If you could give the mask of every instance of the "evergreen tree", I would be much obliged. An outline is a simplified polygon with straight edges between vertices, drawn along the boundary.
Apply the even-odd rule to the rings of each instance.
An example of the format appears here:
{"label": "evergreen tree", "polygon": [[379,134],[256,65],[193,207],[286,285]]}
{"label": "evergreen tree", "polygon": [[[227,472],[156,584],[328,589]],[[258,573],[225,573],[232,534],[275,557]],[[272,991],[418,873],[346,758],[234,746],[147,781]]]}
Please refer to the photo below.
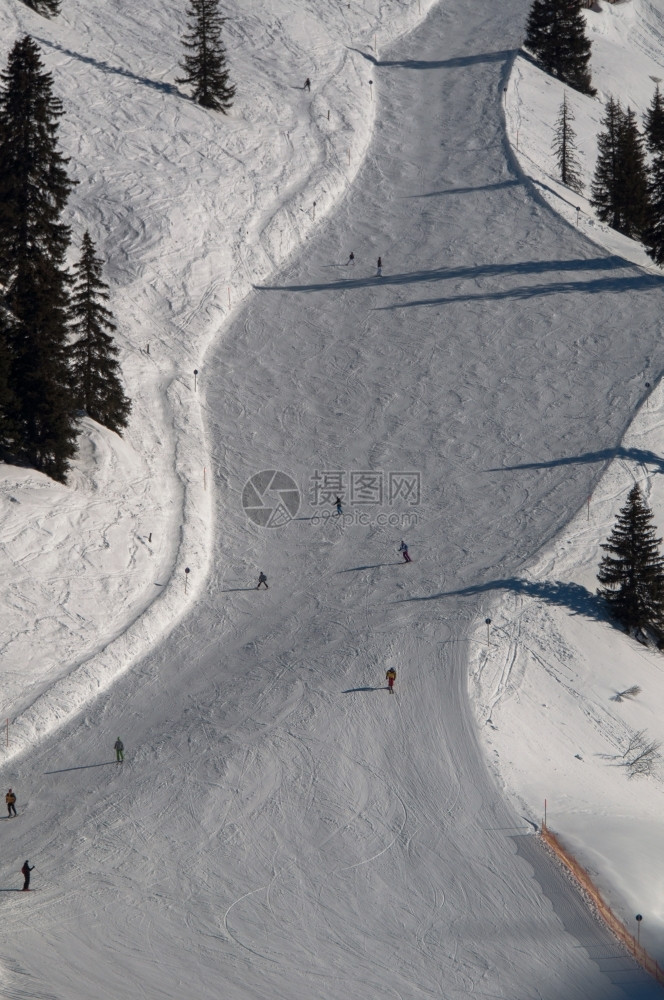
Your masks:
{"label": "evergreen tree", "polygon": [[190,20],[188,24],[189,33],[183,38],[183,44],[190,54],[185,56],[181,66],[185,74],[182,78],[177,78],[176,83],[193,84],[193,99],[201,106],[226,113],[230,109],[235,92],[235,87],[229,83],[229,75],[226,65],[226,54],[221,38],[221,30],[225,21],[219,10],[219,0],[190,0],[187,15]]}
{"label": "evergreen tree", "polygon": [[621,205],[621,222],[620,231],[629,237],[640,238],[648,225],[649,211],[648,180],[643,143],[638,127],[635,114],[628,106],[620,133],[620,181],[619,190]]}
{"label": "evergreen tree", "polygon": [[604,117],[601,124],[604,130],[598,137],[598,156],[591,189],[591,203],[596,210],[600,220],[609,224],[612,228],[619,229],[621,221],[620,209],[621,203],[620,191],[621,171],[620,165],[621,151],[621,135],[624,119],[624,114],[620,105],[613,97],[609,97]]}
{"label": "evergreen tree", "polygon": [[25,4],[36,12],[47,17],[55,16],[60,12],[61,0],[22,0]]}
{"label": "evergreen tree", "polygon": [[51,75],[45,72],[37,45],[28,35],[13,46],[6,71],[0,74],[0,281],[4,304],[14,318],[9,343],[13,391],[15,395],[16,455],[56,479],[63,480],[75,448],[75,431],[67,347],[68,278],[64,266],[70,231],[60,218],[72,186],[66,172],[67,161],[57,147],[58,118],[62,115],[61,102],[53,96]]}
{"label": "evergreen tree", "polygon": [[597,593],[607,601],[612,616],[630,633],[651,631],[660,637],[664,629],[664,558],[659,554],[660,539],[656,537],[656,530],[651,523],[653,515],[643,498],[639,488],[636,484],[630,492],[626,504],[619,513],[616,524],[607,542],[600,547],[609,554],[602,557],[598,577],[601,587]]}
{"label": "evergreen tree", "polygon": [[583,189],[580,173],[580,166],[576,156],[575,133],[571,124],[574,120],[574,114],[567,101],[565,92],[563,98],[555,128],[553,150],[557,163],[562,183],[579,194]]}
{"label": "evergreen tree", "polygon": [[645,114],[646,145],[651,155],[648,190],[649,194],[649,210],[648,223],[644,232],[643,238],[650,256],[658,264],[664,264],[664,100],[657,85],[650,107]]}
{"label": "evergreen tree", "polygon": [[109,300],[108,287],[102,278],[102,261],[96,256],[93,242],[87,230],[83,237],[81,257],[75,269],[71,308],[71,325],[77,337],[72,350],[72,364],[74,391],[77,405],[96,421],[118,433],[126,426],[131,405],[129,399],[125,397],[118,373],[119,367],[116,357],[118,352],[111,335],[116,328],[111,312],[103,304]]}
{"label": "evergreen tree", "polygon": [[648,150],[651,154],[655,154],[664,150],[664,100],[657,84],[650,107],[646,111],[644,117],[644,123],[646,143]]}
{"label": "evergreen tree", "polygon": [[16,437],[16,427],[14,421],[14,415],[16,411],[16,400],[11,386],[12,382],[11,371],[11,352],[10,347],[14,323],[13,318],[9,312],[0,306],[0,455],[5,460],[10,460],[14,452]]}
{"label": "evergreen tree", "polygon": [[597,93],[591,84],[590,64],[591,46],[585,32],[585,22],[583,14],[583,0],[533,0],[527,24],[524,44],[540,61],[545,71],[557,77],[574,89],[589,95]]}

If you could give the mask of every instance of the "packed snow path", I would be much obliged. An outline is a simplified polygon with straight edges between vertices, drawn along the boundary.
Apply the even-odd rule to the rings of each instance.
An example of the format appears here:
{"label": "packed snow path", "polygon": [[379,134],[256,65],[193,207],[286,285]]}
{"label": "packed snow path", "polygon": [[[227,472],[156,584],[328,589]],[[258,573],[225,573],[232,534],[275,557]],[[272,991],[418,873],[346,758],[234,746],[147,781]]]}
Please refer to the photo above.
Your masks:
{"label": "packed snow path", "polygon": [[[1,962],[7,995],[68,998],[174,997],[309,1000],[496,997],[583,1000],[654,997],[655,987],[625,958],[529,836],[534,818],[512,814],[487,775],[467,694],[466,659],[469,643],[484,641],[476,626],[479,599],[458,592],[509,579],[581,504],[663,358],[657,330],[662,283],[597,251],[540,204],[514,171],[504,139],[499,107],[511,50],[521,36],[523,0],[474,5],[451,0],[409,38],[367,68],[379,105],[376,136],[357,184],[300,258],[258,293],[207,360],[204,379],[218,500],[215,570],[198,605],[167,641],[79,722],[37,748],[18,768],[17,783],[31,791],[17,821],[5,824],[5,857],[36,862],[34,897],[7,895]],[[407,528],[316,520],[304,494],[315,471],[419,471],[422,489],[417,526]],[[304,492],[298,517],[282,528],[259,529],[242,514],[241,490],[251,474],[275,467],[293,475]],[[106,764],[118,733],[128,749],[125,765]],[[395,551],[403,534],[415,561],[406,567]],[[395,697],[384,691],[385,669],[398,668]],[[270,591],[254,591],[259,568],[267,572]],[[379,253],[385,276],[374,278]]]}

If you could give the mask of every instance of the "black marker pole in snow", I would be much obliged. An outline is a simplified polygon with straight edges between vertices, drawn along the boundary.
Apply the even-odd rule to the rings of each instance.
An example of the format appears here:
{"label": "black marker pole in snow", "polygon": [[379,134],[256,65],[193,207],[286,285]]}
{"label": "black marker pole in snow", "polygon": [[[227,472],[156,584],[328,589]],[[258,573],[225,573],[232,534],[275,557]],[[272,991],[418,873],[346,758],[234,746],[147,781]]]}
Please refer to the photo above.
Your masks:
{"label": "black marker pole in snow", "polygon": [[492,622],[493,621],[489,618],[485,618],[485,623],[487,627],[487,645],[490,646],[490,626]]}
{"label": "black marker pole in snow", "polygon": [[190,571],[189,567],[186,567],[184,571],[185,573],[185,584],[184,589],[185,595],[187,592],[187,588],[188,576],[190,572]]}
{"label": "black marker pole in snow", "polygon": [[194,376],[194,390],[196,393],[197,389],[197,382],[198,370],[196,369],[195,368],[193,372]]}

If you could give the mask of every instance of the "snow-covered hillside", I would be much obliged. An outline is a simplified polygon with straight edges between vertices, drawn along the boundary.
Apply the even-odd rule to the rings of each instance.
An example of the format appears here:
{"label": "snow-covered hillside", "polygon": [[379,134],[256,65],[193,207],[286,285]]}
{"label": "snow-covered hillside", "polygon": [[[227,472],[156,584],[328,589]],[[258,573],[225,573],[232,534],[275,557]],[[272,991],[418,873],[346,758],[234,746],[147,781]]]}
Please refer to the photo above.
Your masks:
{"label": "snow-covered hillside", "polygon": [[[280,3],[233,8],[226,31],[239,94],[231,121],[211,119],[173,90],[182,12],[169,3],[71,5],[57,21],[43,22],[13,0],[0,12],[9,39],[31,29],[67,96],[66,149],[81,145],[71,223],[88,225],[108,261],[135,419],[124,444],[90,429],[76,472],[67,490],[10,468],[0,538],[16,538],[6,563],[7,602],[22,582],[27,597],[6,617],[14,652],[3,657],[11,719],[4,775],[18,793],[18,818],[4,825],[2,986],[9,996],[68,998],[334,998],[504,996],[514,999],[654,998],[656,988],[621,951],[531,835],[540,815],[513,809],[486,766],[468,690],[468,662],[485,639],[477,623],[492,606],[494,581],[519,577],[577,513],[600,476],[601,463],[574,459],[615,449],[662,365],[659,278],[595,247],[538,198],[510,152],[503,123],[504,96],[528,3],[444,0],[427,14],[418,2],[311,6]],[[293,477],[289,521],[263,528],[247,513],[247,484],[267,469]],[[26,855],[35,866],[32,896],[14,894]],[[398,669],[396,695],[383,687],[388,666]],[[422,16],[422,25],[388,49],[387,42]],[[116,765],[111,748],[120,734],[127,760]],[[343,491],[344,515],[336,518],[330,492]],[[414,561],[405,566],[396,551],[404,537]],[[255,591],[259,570],[267,572],[269,590]],[[98,162],[86,189],[83,163]],[[42,548],[52,567],[40,577]]]}

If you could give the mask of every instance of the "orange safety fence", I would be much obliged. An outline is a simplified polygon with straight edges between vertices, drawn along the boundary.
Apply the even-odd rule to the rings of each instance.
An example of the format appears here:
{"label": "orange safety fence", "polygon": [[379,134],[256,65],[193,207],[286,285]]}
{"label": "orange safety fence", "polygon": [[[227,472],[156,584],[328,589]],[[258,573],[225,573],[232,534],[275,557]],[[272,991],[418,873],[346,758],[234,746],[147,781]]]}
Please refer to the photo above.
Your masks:
{"label": "orange safety fence", "polygon": [[638,963],[661,984],[664,984],[664,971],[639,943],[634,935],[630,933],[604,900],[589,875],[573,856],[563,846],[558,838],[543,824],[540,831],[541,838],[570,872],[583,890],[590,898],[603,922],[624,945]]}

